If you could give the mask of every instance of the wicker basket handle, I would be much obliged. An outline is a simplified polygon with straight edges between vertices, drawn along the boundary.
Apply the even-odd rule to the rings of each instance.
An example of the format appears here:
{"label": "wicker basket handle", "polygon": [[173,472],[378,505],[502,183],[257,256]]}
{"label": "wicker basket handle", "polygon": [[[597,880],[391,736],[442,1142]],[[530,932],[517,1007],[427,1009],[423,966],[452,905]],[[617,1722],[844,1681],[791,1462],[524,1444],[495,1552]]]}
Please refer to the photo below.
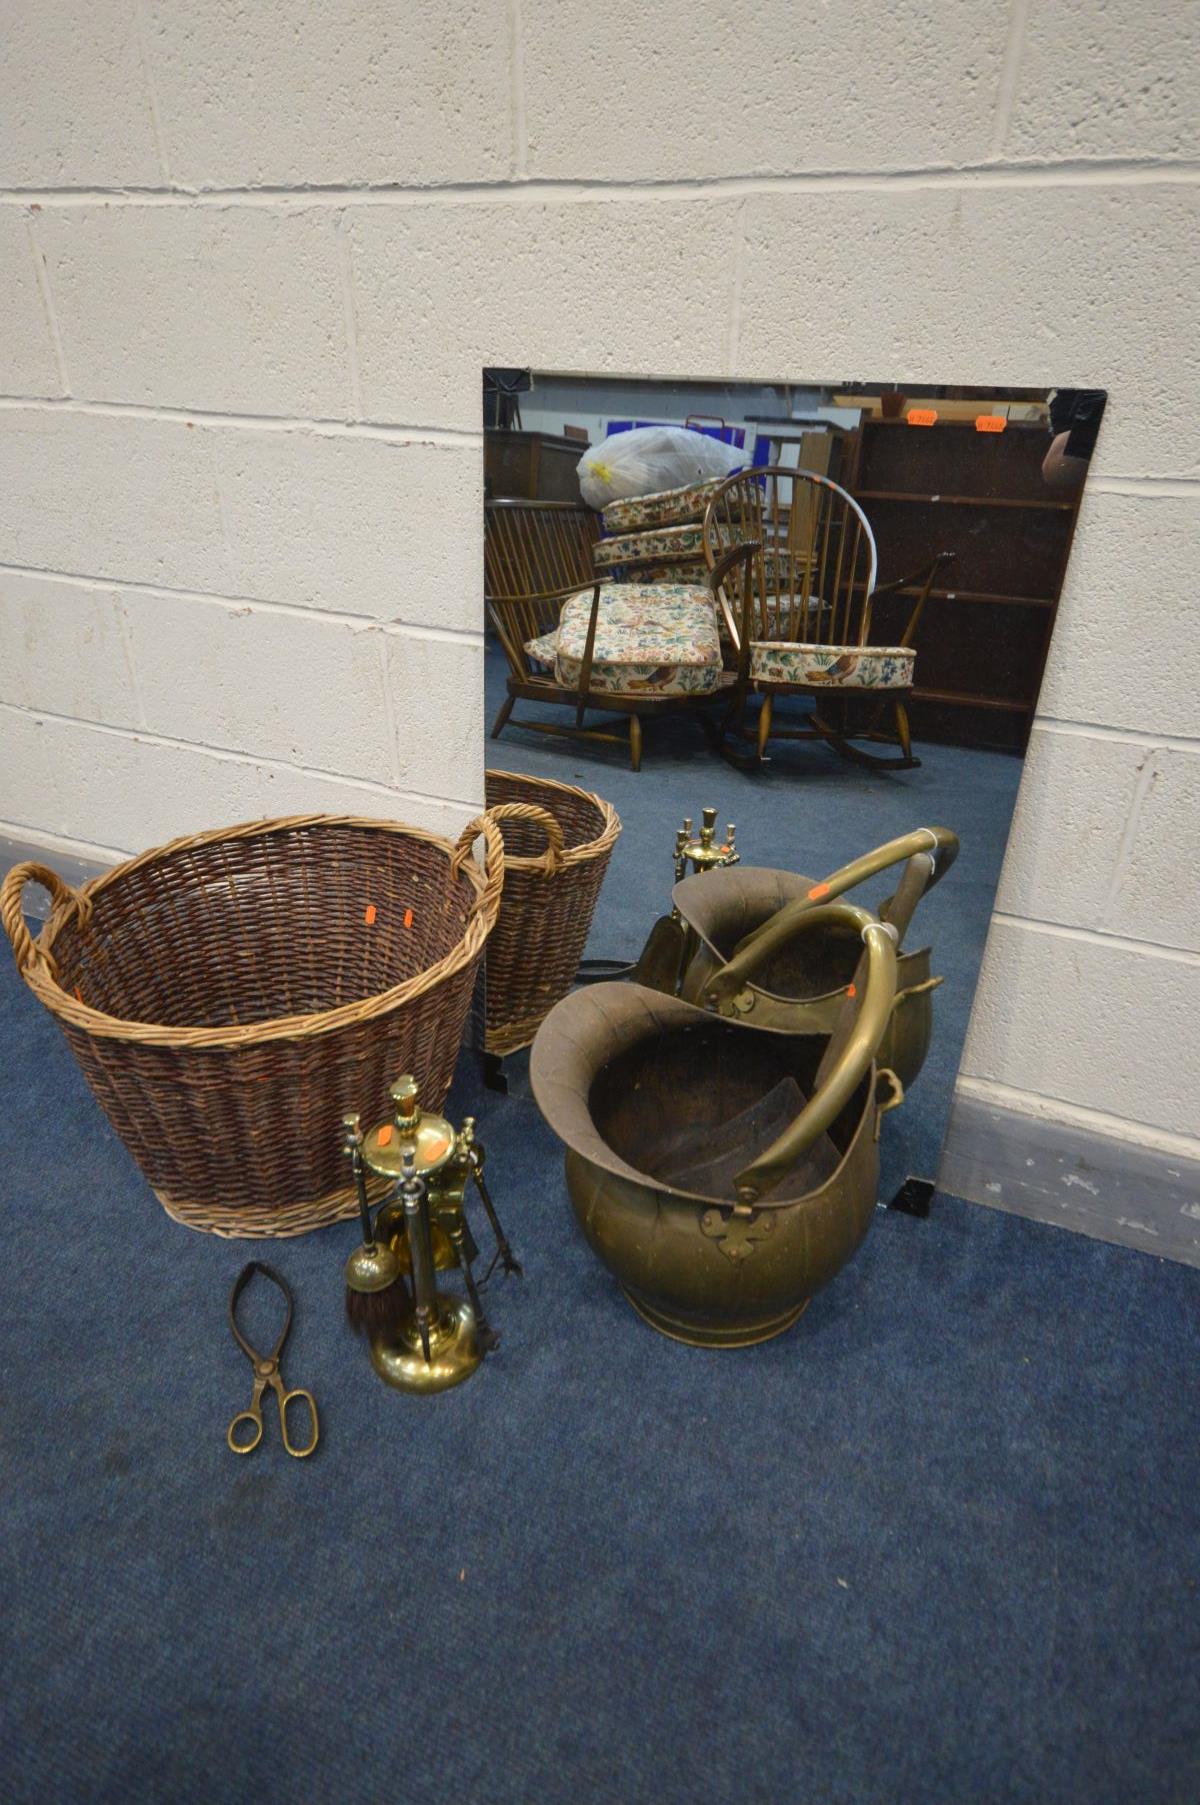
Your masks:
{"label": "wicker basket handle", "polygon": [[0,888],[0,919],[12,945],[18,969],[24,976],[39,957],[53,976],[57,978],[57,966],[52,954],[38,945],[30,934],[24,919],[23,894],[26,883],[37,883],[49,892],[55,911],[74,903],[83,917],[86,910],[86,899],[50,868],[33,861],[26,861],[15,866],[7,873]]}
{"label": "wicker basket handle", "polygon": [[485,881],[481,904],[489,932],[498,914],[505,870],[505,852],[501,832],[493,817],[494,811],[485,809],[483,813],[470,822],[462,831],[457,841],[450,868],[452,878],[457,878],[477,838],[483,836],[485,843]]}
{"label": "wicker basket handle", "polygon": [[487,812],[495,819],[507,818],[532,821],[543,829],[547,842],[546,852],[535,858],[523,859],[522,864],[527,868],[540,869],[548,875],[554,874],[564,862],[564,844],[561,826],[553,815],[538,805],[522,803],[508,803],[490,807]]}

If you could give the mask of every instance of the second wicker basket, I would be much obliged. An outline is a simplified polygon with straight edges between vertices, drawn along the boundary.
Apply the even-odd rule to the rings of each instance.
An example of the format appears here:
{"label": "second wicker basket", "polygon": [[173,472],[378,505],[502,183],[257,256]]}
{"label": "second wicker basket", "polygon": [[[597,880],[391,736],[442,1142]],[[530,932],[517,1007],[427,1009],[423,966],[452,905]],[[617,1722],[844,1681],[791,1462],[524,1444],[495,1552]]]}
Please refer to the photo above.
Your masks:
{"label": "second wicker basket", "polygon": [[568,992],[578,969],[607,867],[622,824],[611,804],[585,790],[557,781],[497,770],[486,771],[487,811],[500,823],[505,855],[504,889],[498,919],[488,945],[486,964],[486,1049],[502,1056],[529,1045],[546,1014]]}

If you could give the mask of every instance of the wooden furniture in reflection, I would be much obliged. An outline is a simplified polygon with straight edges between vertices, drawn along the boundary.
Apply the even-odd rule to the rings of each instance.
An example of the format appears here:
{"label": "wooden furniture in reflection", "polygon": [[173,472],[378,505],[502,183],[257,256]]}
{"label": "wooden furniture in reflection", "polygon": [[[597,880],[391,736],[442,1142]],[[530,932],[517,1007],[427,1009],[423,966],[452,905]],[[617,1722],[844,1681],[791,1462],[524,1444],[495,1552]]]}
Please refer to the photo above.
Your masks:
{"label": "wooden furniture in reflection", "polygon": [[508,498],[531,500],[538,499],[580,503],[577,470],[579,460],[588,448],[586,441],[534,431],[486,430],[484,435],[485,497],[489,500]]}
{"label": "wooden furniture in reflection", "polygon": [[[632,770],[640,770],[643,742],[641,717],[672,713],[696,713],[708,725],[710,707],[728,696],[733,674],[723,674],[719,688],[709,695],[591,690],[592,661],[603,584],[592,567],[592,548],[599,534],[599,515],[580,503],[502,500],[485,503],[485,606],[508,663],[507,694],[491,727],[491,738],[498,738],[519,699],[572,709],[574,724],[521,719],[512,724],[536,731],[587,740],[628,745]],[[525,649],[528,642],[556,632],[565,599],[591,587],[591,609],[578,687],[569,688],[557,682],[553,672],[532,661]],[[616,720],[592,726],[584,724],[588,709],[598,709]]]}
{"label": "wooden furniture in reflection", "polygon": [[921,559],[931,542],[958,553],[952,580],[934,583],[916,635],[917,669],[910,705],[912,731],[916,738],[1023,752],[1029,735],[1078,511],[1079,496],[1049,489],[1040,472],[1051,438],[1040,423],[1008,421],[1001,432],[979,432],[972,418],[913,428],[903,419],[862,421],[847,484],[871,518],[879,550],[880,574],[891,581],[892,598],[875,612],[875,637],[887,638],[912,606],[912,589],[895,578]]}
{"label": "wooden furniture in reflection", "polygon": [[542,595],[577,589],[593,581],[593,549],[600,532],[600,515],[579,501],[525,501],[510,499],[485,503],[485,593],[489,596],[520,596],[535,599]]}
{"label": "wooden furniture in reflection", "polygon": [[786,467],[795,467],[828,477],[835,481],[843,481],[843,468],[852,436],[841,427],[774,425],[761,421],[755,428],[758,439],[766,441],[769,448],[768,462]]}
{"label": "wooden furniture in reflection", "polygon": [[[772,466],[740,473],[728,479],[711,497],[704,520],[704,550],[710,580],[739,660],[730,727],[745,732],[745,705],[752,694],[762,698],[754,735],[761,762],[771,738],[824,740],[845,757],[863,765],[908,769],[920,763],[912,754],[906,703],[911,686],[911,659],[902,654],[911,646],[926,600],[945,555],[925,556],[919,569],[879,589],[876,584],[876,549],[872,528],[861,506],[841,486],[815,473]],[[902,627],[882,640],[873,621],[877,601],[902,589],[915,594]],[[871,716],[854,739],[827,705],[851,693],[870,702]],[[779,725],[773,704],[779,695],[807,695],[817,704],[802,724]],[[871,751],[856,739],[887,742],[897,748],[891,755]]]}

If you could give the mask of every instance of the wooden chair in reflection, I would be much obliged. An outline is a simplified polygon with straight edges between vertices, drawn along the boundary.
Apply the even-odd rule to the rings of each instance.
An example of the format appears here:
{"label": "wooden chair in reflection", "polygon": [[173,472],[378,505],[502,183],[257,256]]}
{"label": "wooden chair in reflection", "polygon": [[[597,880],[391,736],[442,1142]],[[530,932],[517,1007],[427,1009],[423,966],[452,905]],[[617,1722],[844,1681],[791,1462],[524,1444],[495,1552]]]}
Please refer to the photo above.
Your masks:
{"label": "wooden chair in reflection", "polygon": [[[711,706],[728,697],[735,677],[723,671],[711,601],[703,589],[612,583],[594,573],[592,549],[599,534],[599,516],[580,503],[496,500],[485,503],[485,603],[508,664],[507,694],[491,727],[491,738],[498,738],[519,699],[573,710],[573,724],[520,718],[513,725],[581,739],[628,745],[632,770],[641,769],[643,716],[686,712],[699,714],[716,740]],[[585,724],[589,709],[617,718],[595,725]]]}
{"label": "wooden chair in reflection", "polygon": [[[876,587],[877,552],[870,524],[856,500],[836,483],[818,474],[775,466],[742,472],[728,479],[711,498],[704,518],[703,541],[709,579],[737,659],[737,677],[726,729],[755,739],[759,761],[765,763],[771,738],[822,739],[848,759],[865,766],[910,769],[921,763],[912,752],[906,701],[913,687],[915,633],[937,572],[954,554],[938,553],[917,572]],[[872,643],[872,609],[879,597],[915,590],[914,606],[895,644]],[[816,705],[803,724],[779,724],[774,703],[780,695],[810,696]],[[851,734],[844,719],[851,698],[873,702],[867,721]],[[761,696],[760,712],[752,730],[745,724],[749,696]],[[859,739],[895,747],[892,753],[871,752]]]}

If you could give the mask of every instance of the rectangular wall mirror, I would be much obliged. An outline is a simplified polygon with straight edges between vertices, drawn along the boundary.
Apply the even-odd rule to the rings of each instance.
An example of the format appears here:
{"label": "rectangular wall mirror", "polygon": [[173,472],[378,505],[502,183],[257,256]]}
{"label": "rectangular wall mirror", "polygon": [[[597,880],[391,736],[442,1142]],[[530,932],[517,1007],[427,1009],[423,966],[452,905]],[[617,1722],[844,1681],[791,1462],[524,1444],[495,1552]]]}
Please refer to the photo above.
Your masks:
{"label": "rectangular wall mirror", "polygon": [[[895,999],[877,1060],[894,1078],[881,1123],[878,1201],[895,1199],[909,1179],[935,1179],[974,990],[1089,461],[1106,399],[1101,391],[903,386],[878,381],[730,384],[632,380],[516,369],[484,371],[486,709],[490,733],[488,798],[556,816],[561,852],[535,814],[511,815],[504,830],[509,852],[559,872],[536,954],[519,936],[488,951],[487,1036],[492,1065],[509,1082],[525,1083],[525,1052],[550,1007],[574,986],[617,982],[750,1013],[757,1025],[803,1018],[832,1048],[867,1011],[863,940],[852,913],[829,911],[843,897],[890,922],[899,944]],[[764,951],[732,989],[720,974],[750,936],[798,900],[825,905],[826,920]],[[711,1113],[711,1158],[718,1159],[731,1111],[701,1063],[683,1077]],[[763,1140],[783,1096],[756,1102],[762,1121],[729,1130]],[[687,1138],[681,1118],[658,1123],[652,1134]],[[657,1098],[659,1117],[674,1118],[675,1095]]]}

